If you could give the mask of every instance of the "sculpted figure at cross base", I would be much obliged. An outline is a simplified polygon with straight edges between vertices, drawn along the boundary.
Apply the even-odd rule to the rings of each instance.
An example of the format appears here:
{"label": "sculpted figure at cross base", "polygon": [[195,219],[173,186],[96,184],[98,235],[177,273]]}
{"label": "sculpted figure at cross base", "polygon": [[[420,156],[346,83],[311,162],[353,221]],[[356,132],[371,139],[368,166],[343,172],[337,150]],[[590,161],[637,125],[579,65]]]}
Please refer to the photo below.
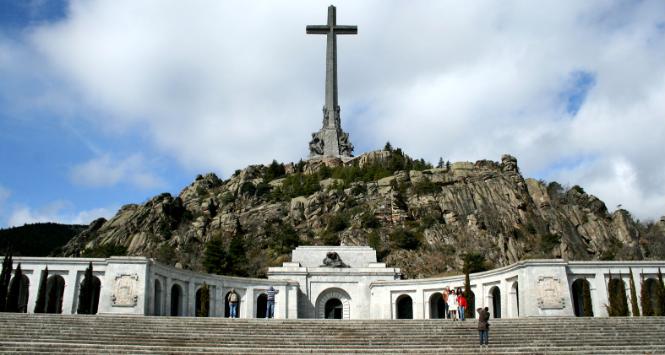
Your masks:
{"label": "sculpted figure at cross base", "polygon": [[344,268],[350,267],[344,263],[336,252],[329,252],[326,254],[326,258],[323,259],[323,263],[322,267]]}

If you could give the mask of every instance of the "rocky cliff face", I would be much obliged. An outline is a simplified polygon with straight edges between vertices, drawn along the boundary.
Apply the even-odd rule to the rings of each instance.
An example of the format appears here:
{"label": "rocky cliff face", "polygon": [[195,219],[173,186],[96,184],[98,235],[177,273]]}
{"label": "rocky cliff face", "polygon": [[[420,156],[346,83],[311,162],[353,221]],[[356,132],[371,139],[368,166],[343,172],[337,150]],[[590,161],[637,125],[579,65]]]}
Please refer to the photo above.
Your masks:
{"label": "rocky cliff face", "polygon": [[297,244],[316,244],[370,245],[378,250],[380,258],[392,266],[401,267],[407,277],[426,277],[461,270],[461,254],[472,252],[483,254],[490,267],[502,266],[527,258],[565,258],[577,260],[665,258],[665,218],[648,225],[638,224],[625,209],[609,213],[604,203],[578,186],[565,190],[558,184],[522,178],[515,157],[504,155],[500,161],[459,162],[428,170],[423,162],[412,161],[398,150],[370,152],[345,163],[337,159],[331,159],[284,165],[250,166],[224,181],[213,174],[200,176],[176,197],[166,194],[159,195],[140,205],[126,205],[110,220],[97,220],[65,247],[64,255],[78,255],[105,245],[124,246],[128,254],[154,257],[163,262],[203,271],[203,253],[208,241],[218,238],[227,248],[233,238],[241,238],[247,257],[246,272],[253,276],[264,276],[268,267],[289,259],[288,251]]}

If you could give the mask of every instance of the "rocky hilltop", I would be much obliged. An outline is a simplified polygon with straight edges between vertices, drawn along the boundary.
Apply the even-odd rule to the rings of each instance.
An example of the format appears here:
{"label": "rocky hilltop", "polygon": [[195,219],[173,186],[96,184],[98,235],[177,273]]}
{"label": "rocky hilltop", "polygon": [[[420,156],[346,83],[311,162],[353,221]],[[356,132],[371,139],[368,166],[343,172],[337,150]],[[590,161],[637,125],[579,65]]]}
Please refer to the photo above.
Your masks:
{"label": "rocky hilltop", "polygon": [[665,258],[665,217],[654,223],[642,224],[632,218],[628,211],[622,209],[609,213],[604,203],[578,186],[564,188],[556,182],[548,183],[522,177],[515,157],[504,155],[500,162],[488,161],[445,163],[434,169],[422,160],[413,160],[396,148],[364,154],[349,161],[334,158],[287,164],[255,165],[238,171],[226,181],[213,174],[198,177],[176,197],[165,192],[140,205],[130,204],[122,207],[111,220],[99,219],[69,242],[62,253],[67,256],[83,255],[102,249],[152,257],[162,262],[195,270],[204,270],[204,252],[215,242],[227,250],[227,255],[244,253],[241,275],[264,276],[268,267],[289,260],[289,251],[297,245],[369,245],[377,249],[380,258],[392,266],[400,267],[408,278],[426,277],[461,271],[463,254],[472,253],[483,255],[489,267],[498,267],[529,258],[565,258],[575,260]]}

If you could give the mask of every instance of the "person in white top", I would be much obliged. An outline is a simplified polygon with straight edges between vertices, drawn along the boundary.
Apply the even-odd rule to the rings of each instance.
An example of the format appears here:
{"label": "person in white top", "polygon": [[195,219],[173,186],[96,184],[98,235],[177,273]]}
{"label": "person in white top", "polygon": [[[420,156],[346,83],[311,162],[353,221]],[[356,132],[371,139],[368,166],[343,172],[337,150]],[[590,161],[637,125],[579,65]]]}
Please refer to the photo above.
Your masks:
{"label": "person in white top", "polygon": [[448,306],[450,314],[451,319],[455,320],[454,321],[458,319],[457,316],[458,303],[456,294],[454,292],[450,292],[448,296]]}

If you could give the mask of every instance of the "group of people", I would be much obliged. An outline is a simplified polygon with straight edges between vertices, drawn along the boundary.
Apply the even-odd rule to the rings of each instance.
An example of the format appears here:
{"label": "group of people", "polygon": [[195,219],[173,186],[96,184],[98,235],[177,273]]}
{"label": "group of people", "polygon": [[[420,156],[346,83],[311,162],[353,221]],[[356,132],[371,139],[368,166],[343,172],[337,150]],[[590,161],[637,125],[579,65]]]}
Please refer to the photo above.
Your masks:
{"label": "group of people", "polygon": [[465,311],[467,307],[467,300],[464,294],[460,288],[455,291],[447,287],[443,292],[442,296],[443,296],[445,311],[445,317],[454,321],[460,320],[463,321],[465,320]]}

